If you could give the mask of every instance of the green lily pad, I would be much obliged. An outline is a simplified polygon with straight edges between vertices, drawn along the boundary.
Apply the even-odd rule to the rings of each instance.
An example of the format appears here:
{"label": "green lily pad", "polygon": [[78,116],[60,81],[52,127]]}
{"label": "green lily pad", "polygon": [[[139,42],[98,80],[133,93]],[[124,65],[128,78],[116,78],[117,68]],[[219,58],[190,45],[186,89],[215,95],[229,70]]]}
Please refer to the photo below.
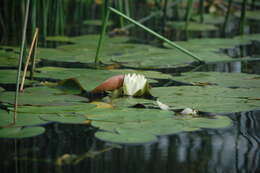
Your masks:
{"label": "green lily pad", "polygon": [[[212,14],[206,14],[202,16],[204,17],[204,23],[209,24],[215,24],[213,25],[218,24],[223,24],[225,19],[225,16],[223,16]],[[196,22],[200,22],[200,17],[199,15],[193,18]]]}
{"label": "green lily pad", "polygon": [[152,106],[154,105],[154,101],[152,100],[145,99],[141,98],[129,97],[119,97],[121,98],[112,99],[112,103],[115,107],[120,108],[124,108],[134,106],[138,104],[141,104],[146,107]]}
{"label": "green lily pad", "polygon": [[99,132],[95,133],[95,137],[96,137],[101,140],[115,143],[128,144],[139,144],[144,143],[153,142],[157,140],[156,136],[153,135],[148,133],[144,133],[139,131],[136,131],[132,129],[128,129],[119,128],[117,129],[118,133],[104,132]]}
{"label": "green lily pad", "polygon": [[87,119],[83,116],[78,114],[74,114],[72,113],[70,114],[66,114],[50,115],[52,114],[46,115],[40,115],[40,118],[46,121],[57,122],[61,123],[76,124],[84,124],[86,120]]}
{"label": "green lily pad", "polygon": [[[36,87],[34,88],[28,88],[23,92],[19,94],[19,98],[18,103],[20,105],[36,105],[41,106],[46,105],[44,106],[51,105],[75,105],[80,103],[81,102],[86,102],[89,100],[86,98],[74,95],[64,95],[61,90],[53,88],[45,87]],[[1,92],[0,95],[0,102],[4,103],[13,104],[14,100],[15,92]]]}
{"label": "green lily pad", "polygon": [[[16,116],[16,122],[15,127],[25,126],[29,126],[42,124],[46,124],[46,121],[44,121],[39,118],[39,114],[33,113],[17,113]],[[1,110],[0,111],[1,114],[0,119],[0,126],[5,126],[10,125],[13,121],[13,117],[14,113],[13,112],[9,112]]]}
{"label": "green lily pad", "polygon": [[0,129],[0,138],[25,138],[37,136],[43,134],[45,131],[46,130],[42,127],[32,127],[20,128],[16,128],[12,127],[14,128],[6,128]]}
{"label": "green lily pad", "polygon": [[213,72],[186,72],[188,73],[183,73],[181,74],[183,75],[174,77],[174,81],[175,80],[187,83],[191,83],[197,85],[215,85],[227,87],[235,87],[252,88],[256,87],[260,88],[260,75],[247,74],[243,73],[233,73]]}
{"label": "green lily pad", "polygon": [[65,105],[53,106],[19,106],[18,108],[18,112],[24,113],[39,114],[57,114],[72,113],[76,113],[85,114],[89,112],[90,110],[95,108],[96,106],[93,104],[86,103],[82,103],[80,104],[75,105],[71,105],[63,106]]}
{"label": "green lily pad", "polygon": [[36,69],[40,72],[39,73],[35,73],[35,76],[39,78],[48,78],[53,79],[62,80],[70,78],[73,78],[73,80],[66,80],[62,82],[57,86],[62,89],[62,88],[72,94],[78,94],[82,92],[82,90],[91,90],[93,89],[102,83],[109,78],[113,76],[121,74],[134,73],[141,74],[145,75],[148,79],[148,82],[156,82],[156,81],[152,79],[166,79],[171,78],[171,75],[164,74],[160,72],[150,71],[128,70],[121,69],[119,70],[108,70],[86,69],[71,68],[49,67],[43,67],[43,68]]}
{"label": "green lily pad", "polygon": [[[16,84],[16,79],[17,71],[15,70],[0,70],[0,84]],[[25,85],[31,85],[35,83],[36,83],[38,82],[26,79],[25,81]],[[23,73],[22,71],[21,75]],[[27,74],[28,76],[28,73]]]}
{"label": "green lily pad", "polygon": [[[260,11],[258,10],[254,10],[256,11],[246,11],[246,16],[244,16],[248,19],[253,20],[257,20],[255,21],[260,20]],[[237,12],[236,11],[235,16],[240,17],[241,13],[242,12]]]}
{"label": "green lily pad", "polygon": [[[200,23],[190,22],[188,26],[188,31],[213,31],[219,29],[216,26],[208,24],[204,24]],[[168,22],[167,25],[169,27],[171,27],[175,29],[181,30],[185,30],[185,24],[186,26],[185,22]]]}
{"label": "green lily pad", "polygon": [[20,56],[12,51],[10,51],[0,50],[0,67],[17,67],[18,63],[18,56]]}
{"label": "green lily pad", "polygon": [[47,42],[48,41],[52,41],[65,42],[71,42],[71,41],[70,37],[64,36],[50,36],[46,37]]}
{"label": "green lily pad", "polygon": [[165,118],[168,118],[174,115],[174,113],[169,111],[154,110],[140,109],[113,109],[109,111],[108,110],[99,112],[92,112],[91,115],[86,115],[86,117],[90,120],[100,121],[117,122],[125,123],[126,122],[135,122],[148,121],[152,121]]}
{"label": "green lily pad", "polygon": [[137,144],[141,143],[154,142],[157,136],[165,135],[169,135],[185,131],[191,131],[198,130],[201,128],[222,128],[230,126],[233,122],[227,117],[216,116],[213,119],[197,117],[195,118],[191,116],[174,116],[174,113],[169,111],[138,109],[113,109],[104,111],[94,112],[85,116],[91,121],[91,125],[98,128],[103,131],[98,132],[94,135],[98,138],[102,140],[116,143],[120,143]]}
{"label": "green lily pad", "polygon": [[160,101],[172,107],[172,108],[181,109],[187,108],[187,107],[206,112],[220,113],[235,112],[248,111],[260,108],[260,103],[259,99],[256,94],[260,92],[260,88],[250,88],[252,89],[243,88],[231,89],[218,86],[206,86],[202,87],[198,86],[182,86],[178,87],[163,87],[153,88],[152,93],[155,96],[159,97]]}

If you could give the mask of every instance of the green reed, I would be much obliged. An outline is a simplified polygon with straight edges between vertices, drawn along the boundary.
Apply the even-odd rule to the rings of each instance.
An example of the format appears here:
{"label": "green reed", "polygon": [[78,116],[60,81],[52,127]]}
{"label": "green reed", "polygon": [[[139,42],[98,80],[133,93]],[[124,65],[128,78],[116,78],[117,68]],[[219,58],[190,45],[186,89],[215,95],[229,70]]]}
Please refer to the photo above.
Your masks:
{"label": "green reed", "polygon": [[150,29],[138,22],[129,17],[117,10],[111,7],[108,7],[108,12],[105,19],[103,20],[102,33],[101,33],[99,41],[97,50],[96,52],[95,63],[99,62],[99,54],[100,50],[104,35],[105,35],[105,31],[107,26],[106,25],[107,20],[108,22],[109,15],[109,11],[113,12],[118,15],[122,17],[132,23],[143,29],[149,33],[153,35],[159,39],[167,43],[177,49],[186,54],[190,56],[201,63],[204,63],[204,61],[199,57],[189,51],[166,38],[161,35]]}
{"label": "green reed", "polygon": [[19,90],[20,80],[20,76],[22,65],[23,58],[24,54],[26,38],[26,34],[28,22],[29,14],[30,0],[27,0],[27,4],[26,7],[24,23],[23,30],[22,38],[22,42],[20,50],[19,63],[17,72],[16,81],[16,90],[14,100],[14,109],[13,124],[15,124],[16,123],[17,115],[18,102]]}
{"label": "green reed", "polygon": [[239,28],[239,32],[242,36],[243,35],[245,31],[246,21],[246,14],[247,0],[243,0],[241,11],[240,21]]}
{"label": "green reed", "polygon": [[193,4],[193,0],[188,0],[188,3],[186,8],[185,23],[185,30],[186,38],[188,39],[189,38],[188,27],[189,25],[192,12]]}
{"label": "green reed", "polygon": [[225,20],[223,26],[222,33],[224,37],[226,34],[226,29],[230,18],[232,3],[233,5],[233,0],[229,0],[228,5],[227,14],[226,12]]}

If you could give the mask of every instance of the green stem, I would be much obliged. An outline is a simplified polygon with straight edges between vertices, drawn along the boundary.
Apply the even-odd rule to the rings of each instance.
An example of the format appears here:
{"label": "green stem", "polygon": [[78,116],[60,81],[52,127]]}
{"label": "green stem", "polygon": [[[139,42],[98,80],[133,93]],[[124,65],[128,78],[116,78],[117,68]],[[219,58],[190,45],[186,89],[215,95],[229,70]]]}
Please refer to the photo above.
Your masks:
{"label": "green stem", "polygon": [[230,17],[231,9],[233,1],[234,0],[229,0],[228,4],[228,8],[227,13],[225,17],[224,25],[223,26],[223,30],[222,30],[224,37],[226,34],[226,30],[228,22]]}
{"label": "green stem", "polygon": [[187,9],[186,7],[186,12],[185,21],[186,19],[185,25],[185,29],[186,37],[188,40],[189,37],[188,32],[188,28],[191,16],[193,3],[193,0],[188,0]]}
{"label": "green stem", "polygon": [[24,53],[26,37],[26,32],[28,23],[29,9],[30,4],[30,0],[27,0],[26,11],[25,15],[25,19],[23,29],[22,42],[21,46],[19,59],[19,63],[16,79],[16,89],[15,98],[14,98],[15,100],[14,109],[13,124],[17,123],[16,122],[17,116],[16,114],[17,110],[19,90],[20,76],[22,64],[23,57]]}
{"label": "green stem", "polygon": [[100,50],[103,42],[103,38],[104,39],[107,26],[108,20],[109,20],[110,12],[107,7],[108,7],[108,0],[106,0],[105,11],[105,15],[103,19],[102,26],[102,28],[98,43],[98,45],[95,58],[95,64],[99,63],[100,62],[99,57]]}
{"label": "green stem", "polygon": [[206,0],[200,0],[200,4],[199,2],[200,6],[199,8],[200,12],[200,23],[204,23],[204,10],[205,12],[204,7],[204,1]]}
{"label": "green stem", "polygon": [[242,9],[241,9],[240,24],[240,34],[243,35],[245,30],[246,18],[245,19],[246,13],[247,0],[243,0]]}
{"label": "green stem", "polygon": [[198,61],[201,62],[203,62],[203,60],[189,51],[185,49],[173,42],[159,34],[150,29],[136,21],[129,17],[125,15],[119,11],[111,7],[109,7],[109,10],[121,16],[127,20],[133,23],[146,31],[160,39],[164,41],[170,45],[176,48],[186,54],[192,57]]}

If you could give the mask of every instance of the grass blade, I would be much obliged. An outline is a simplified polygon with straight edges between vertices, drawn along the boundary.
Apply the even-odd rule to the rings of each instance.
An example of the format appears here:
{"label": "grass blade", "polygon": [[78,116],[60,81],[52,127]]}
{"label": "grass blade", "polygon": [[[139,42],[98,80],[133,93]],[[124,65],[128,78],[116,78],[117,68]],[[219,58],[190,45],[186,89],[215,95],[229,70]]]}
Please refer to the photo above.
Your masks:
{"label": "grass blade", "polygon": [[119,11],[111,7],[109,7],[109,10],[121,16],[127,20],[133,23],[146,31],[155,36],[161,40],[165,41],[165,42],[181,51],[186,54],[190,56],[196,60],[202,63],[204,63],[203,60],[189,51],[176,44],[168,39],[159,34],[143,25],[129,17],[125,15]]}

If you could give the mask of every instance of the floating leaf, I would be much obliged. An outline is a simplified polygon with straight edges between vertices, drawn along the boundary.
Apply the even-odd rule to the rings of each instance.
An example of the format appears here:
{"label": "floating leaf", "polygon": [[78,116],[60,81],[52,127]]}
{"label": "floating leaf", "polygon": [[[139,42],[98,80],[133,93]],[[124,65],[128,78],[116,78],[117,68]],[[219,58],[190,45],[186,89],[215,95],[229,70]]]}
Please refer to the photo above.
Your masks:
{"label": "floating leaf", "polygon": [[19,112],[35,114],[55,114],[72,113],[78,113],[83,114],[87,113],[92,109],[96,107],[95,105],[87,103],[80,103],[82,104],[71,105],[67,105],[49,106],[19,106],[18,111]]}
{"label": "floating leaf", "polygon": [[[17,70],[0,70],[0,84],[16,84],[16,80]],[[34,83],[38,83],[35,81],[29,80],[25,80],[25,85],[30,85]]]}
{"label": "floating leaf", "polygon": [[[33,113],[17,113],[16,115],[17,117],[15,127],[26,126],[38,125],[42,124],[46,124],[46,121],[44,121],[39,118],[39,114]],[[10,112],[4,111],[0,109],[1,116],[0,117],[0,126],[6,126],[10,125],[13,121],[13,112]]]}
{"label": "floating leaf", "polygon": [[137,144],[141,143],[152,142],[156,140],[156,136],[165,135],[169,135],[185,131],[191,131],[198,130],[201,128],[221,128],[226,127],[231,125],[232,121],[227,117],[214,116],[214,119],[196,117],[195,119],[191,116],[174,116],[173,113],[174,112],[157,110],[137,109],[115,109],[106,111],[94,112],[86,117],[91,120],[91,125],[100,129],[104,131],[96,132],[95,136],[100,139],[106,141],[118,143],[124,143]]}
{"label": "floating leaf", "polygon": [[250,88],[252,89],[240,88],[234,89],[221,87],[217,86],[206,86],[202,87],[196,86],[180,86],[178,87],[163,87],[153,88],[152,92],[154,96],[159,97],[159,100],[175,109],[183,109],[187,107],[202,111],[209,112],[217,113],[236,112],[247,111],[260,108],[260,103],[258,100],[254,100],[251,98],[256,98],[257,94],[260,92],[260,88]]}
{"label": "floating leaf", "polygon": [[[188,29],[188,31],[213,31],[219,29],[216,26],[208,24],[197,23],[193,22],[189,22]],[[168,22],[167,25],[169,27],[171,27],[175,29],[181,30],[185,30],[185,27],[186,23],[184,22]]]}
{"label": "floating leaf", "polygon": [[26,138],[40,135],[44,133],[45,131],[46,130],[42,127],[30,127],[22,128],[18,128],[12,127],[14,128],[6,128],[0,129],[0,138]]}
{"label": "floating leaf", "polygon": [[63,123],[76,124],[84,124],[86,120],[87,119],[83,116],[78,114],[74,114],[72,113],[70,114],[66,114],[50,115],[40,115],[41,118],[46,121],[57,122]]}
{"label": "floating leaf", "polygon": [[137,144],[144,143],[153,142],[157,140],[156,136],[155,136],[151,134],[145,133],[138,131],[138,132],[132,129],[128,129],[118,128],[118,133],[104,132],[99,132],[95,133],[95,137],[96,137],[99,139],[110,142],[128,144]]}
{"label": "floating leaf", "polygon": [[[46,87],[36,87],[34,88],[27,88],[24,92],[19,94],[19,100],[18,104],[21,105],[73,105],[78,104],[81,102],[86,102],[89,100],[86,98],[73,95],[66,95],[62,94],[62,91],[58,89]],[[0,95],[0,102],[6,103],[13,104],[14,100],[14,92],[1,92]]]}

